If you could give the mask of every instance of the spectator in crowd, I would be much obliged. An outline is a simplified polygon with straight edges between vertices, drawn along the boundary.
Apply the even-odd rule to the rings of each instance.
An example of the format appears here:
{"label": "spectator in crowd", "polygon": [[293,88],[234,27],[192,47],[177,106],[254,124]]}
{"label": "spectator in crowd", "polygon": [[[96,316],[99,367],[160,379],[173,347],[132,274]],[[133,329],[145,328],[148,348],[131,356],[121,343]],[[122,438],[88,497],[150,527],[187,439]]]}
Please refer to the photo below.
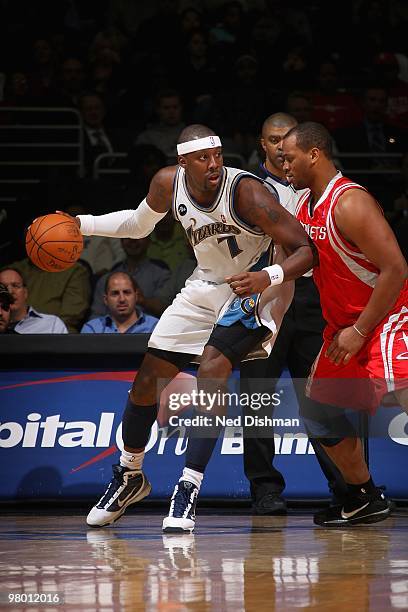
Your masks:
{"label": "spectator in crowd", "polygon": [[223,88],[216,97],[216,107],[218,111],[218,128],[233,140],[238,152],[247,159],[256,145],[256,136],[261,122],[266,113],[267,100],[257,57],[245,54],[238,57],[233,65],[231,81],[226,81]]}
{"label": "spectator in crowd", "polygon": [[16,270],[24,280],[30,300],[30,304],[37,312],[55,315],[62,319],[69,332],[77,333],[82,325],[89,307],[91,289],[89,272],[83,265],[78,262],[68,269],[57,273],[47,272],[35,266],[29,259],[25,259],[12,263],[9,267]]}
{"label": "spectator in crowd", "polygon": [[[31,93],[29,80],[26,72],[22,70],[17,70],[6,76],[4,91],[4,97],[2,105],[7,106],[14,106],[21,107],[34,105],[34,100]],[[16,116],[21,122],[21,115]]]}
{"label": "spectator in crowd", "polygon": [[[120,240],[127,258],[117,265],[112,271],[129,273],[135,280],[139,288],[139,304],[150,314],[156,315],[154,304],[151,308],[150,299],[155,297],[163,285],[170,277],[170,270],[154,262],[147,257],[147,252],[150,242],[149,236],[145,238],[137,239],[124,238]],[[103,275],[98,281],[95,288],[91,310],[91,317],[97,317],[106,314],[106,306],[104,301],[105,285],[107,275]]]}
{"label": "spectator in crowd", "polygon": [[151,180],[158,170],[167,165],[167,159],[163,151],[156,146],[151,144],[137,144],[131,146],[128,152],[127,163],[130,173],[126,181],[123,204],[123,208],[134,208],[135,202],[139,202],[145,197]]}
{"label": "spectator in crowd", "polygon": [[210,29],[210,37],[212,44],[217,48],[217,54],[231,59],[242,54],[247,45],[248,37],[247,19],[241,2],[234,0],[226,0],[217,12],[217,20],[215,25]]}
{"label": "spectator in crowd", "polygon": [[[349,127],[334,132],[333,135],[337,149],[341,152],[372,153],[377,153],[379,157],[369,158],[361,158],[342,160],[345,168],[350,169],[354,168],[385,169],[399,169],[399,162],[395,159],[387,159],[381,154],[396,153],[404,153],[407,149],[407,133],[389,122],[387,115],[387,108],[388,102],[387,91],[382,86],[374,85],[366,88],[363,95],[362,105],[363,113],[363,121],[358,121]],[[371,187],[378,198],[378,194],[373,184]],[[387,182],[386,177],[382,176],[380,182]]]}
{"label": "spectator in crowd", "polygon": [[196,30],[190,33],[183,56],[182,60],[176,64],[176,71],[174,75],[178,88],[182,93],[188,115],[192,113],[197,103],[202,102],[203,98],[213,95],[219,89],[219,66],[214,62],[210,52],[208,41],[208,36],[204,30]]}
{"label": "spectator in crowd", "polygon": [[299,91],[291,91],[288,95],[286,101],[286,112],[294,117],[297,121],[299,123],[311,120],[312,114],[312,108],[311,104],[310,99],[307,95]]}
{"label": "spectator in crowd", "polygon": [[0,283],[0,333],[9,333],[10,312],[10,308],[14,301],[14,298],[3,283]]}
{"label": "spectator in crowd", "polygon": [[58,68],[58,60],[55,52],[49,40],[45,38],[38,38],[33,41],[32,50],[32,63],[28,74],[31,91],[34,97],[44,101],[51,92],[54,81]]}
{"label": "spectator in crowd", "polygon": [[282,61],[280,75],[278,81],[280,87],[284,87],[286,90],[290,88],[297,89],[308,89],[310,85],[311,67],[311,60],[309,50],[307,46],[300,44],[295,44],[289,48]]}
{"label": "spectator in crowd", "polygon": [[134,0],[108,0],[107,20],[108,26],[112,26],[122,32],[128,37],[134,40],[137,35],[140,25],[147,20],[154,16],[156,9],[156,2],[144,3],[135,3]]}
{"label": "spectator in crowd", "polygon": [[[22,70],[16,70],[6,75],[3,95],[3,99],[0,103],[0,107],[11,107],[13,106],[21,108],[35,106],[36,102],[33,97],[30,88],[29,80],[26,72]],[[7,125],[36,122],[33,116],[33,113],[26,111],[22,113],[18,111],[8,111],[2,110],[0,113],[0,125]],[[9,146],[7,149],[7,158],[1,150],[2,158],[10,160],[11,152]],[[1,137],[6,140],[13,139],[13,135],[4,133]]]}
{"label": "spectator in crowd", "polygon": [[330,131],[344,128],[352,124],[358,123],[361,119],[361,112],[357,103],[353,96],[348,93],[342,88],[339,77],[337,64],[333,61],[328,59],[320,63],[318,68],[317,83],[317,87],[311,92],[312,120],[323,124]]}
{"label": "spectator in crowd", "polygon": [[[84,236],[84,246],[79,260],[90,266],[93,283],[101,276],[111,271],[114,266],[122,261],[126,255],[123,249],[119,238],[111,238],[99,236]],[[81,205],[78,204],[74,205],[70,205],[64,208],[65,212],[73,216],[88,213],[87,209]]]}
{"label": "spectator in crowd", "polygon": [[187,258],[187,250],[185,233],[180,223],[176,223],[174,216],[169,211],[166,216],[156,225],[155,229],[150,238],[150,243],[147,254],[150,259],[163,262],[172,271]]}
{"label": "spectator in crowd", "polygon": [[85,87],[85,71],[83,62],[77,57],[71,56],[66,58],[61,62],[60,71],[57,80],[56,86],[50,100],[50,106],[69,107],[77,107],[79,98]]}
{"label": "spectator in crowd", "polygon": [[181,43],[185,45],[185,43],[189,40],[191,35],[193,32],[202,30],[204,28],[203,17],[202,13],[196,8],[192,6],[188,6],[180,12],[179,25]]}
{"label": "spectator in crowd", "polygon": [[178,49],[175,45],[174,33],[178,31],[179,17],[178,12],[178,0],[157,0],[155,13],[141,22],[136,34],[135,39],[137,47],[146,51],[148,56],[153,52],[158,52],[164,58],[169,57],[176,60],[176,53]]}
{"label": "spectator in crowd", "polygon": [[388,216],[390,222],[392,226],[402,252],[407,260],[408,262],[408,153],[405,153],[402,158],[401,171],[402,184],[399,192],[393,201],[392,209]]}
{"label": "spectator in crowd", "polygon": [[187,254],[185,259],[179,263],[172,273],[170,277],[157,292],[156,297],[149,300],[149,304],[150,310],[158,316],[162,314],[167,307],[171,304],[173,300],[185,285],[187,279],[191,276],[197,265],[197,262],[192,248],[189,242],[186,245]]}
{"label": "spectator in crowd", "polygon": [[110,28],[98,32],[91,43],[88,55],[88,74],[90,87],[102,97],[106,105],[108,112],[117,105],[120,98],[127,90],[126,75],[126,62],[128,42],[121,32],[114,28]]}
{"label": "spectator in crowd", "polygon": [[32,306],[28,304],[29,295],[26,284],[22,275],[17,269],[10,268],[6,268],[0,271],[0,281],[11,294],[13,301],[10,306],[10,316],[9,327],[17,333],[23,334],[52,333],[68,333],[67,327],[59,317],[51,314],[45,314],[37,311]]}
{"label": "spectator in crowd", "polygon": [[156,121],[152,122],[148,127],[137,136],[135,144],[152,144],[158,148],[168,157],[173,158],[179,136],[185,125],[183,118],[183,106],[180,94],[175,90],[168,89],[160,92],[157,96],[155,106]]}
{"label": "spectator in crowd", "polygon": [[[98,156],[105,153],[109,153],[127,151],[129,144],[117,130],[110,130],[105,126],[104,121],[106,114],[106,110],[104,102],[101,96],[95,92],[86,92],[79,97],[78,106],[82,117],[84,128],[84,162],[87,176],[92,176],[93,165]],[[109,164],[113,166],[114,160],[110,160]]]}
{"label": "spectator in crowd", "polygon": [[374,65],[375,73],[379,83],[381,83],[387,91],[388,95],[387,118],[390,123],[402,129],[407,129],[408,125],[408,83],[401,79],[399,75],[400,69],[400,65],[395,53],[385,52],[375,56],[374,61]]}
{"label": "spectator in crowd", "polygon": [[257,58],[260,63],[260,70],[262,74],[271,69],[271,58],[276,58],[277,49],[285,48],[285,38],[284,27],[281,19],[277,18],[275,14],[275,9],[265,14],[263,12],[256,17],[250,29],[250,34],[247,42],[251,55]]}
{"label": "spectator in crowd", "polygon": [[156,317],[144,313],[139,304],[140,294],[139,288],[136,282],[132,276],[125,272],[112,272],[107,276],[105,284],[104,302],[107,310],[107,314],[103,316],[93,319],[85,323],[81,330],[81,333],[124,333],[128,334],[141,333],[151,333],[158,321]]}

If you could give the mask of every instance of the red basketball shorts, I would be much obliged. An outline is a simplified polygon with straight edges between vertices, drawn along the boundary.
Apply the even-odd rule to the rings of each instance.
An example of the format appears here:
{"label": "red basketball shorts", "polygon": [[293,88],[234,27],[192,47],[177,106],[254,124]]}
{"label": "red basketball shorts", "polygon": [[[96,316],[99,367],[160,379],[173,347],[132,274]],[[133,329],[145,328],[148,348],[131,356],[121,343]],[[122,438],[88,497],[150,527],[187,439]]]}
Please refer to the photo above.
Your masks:
{"label": "red basketball shorts", "polygon": [[393,405],[397,403],[394,396],[390,395],[396,390],[408,388],[408,307],[399,303],[398,307],[388,315],[374,331],[370,338],[360,351],[346,364],[336,365],[327,358],[325,354],[337,330],[328,327],[325,329],[323,346],[312,367],[307,386],[307,395],[316,401],[341,407],[365,410],[373,414],[383,400],[388,404],[394,398]]}

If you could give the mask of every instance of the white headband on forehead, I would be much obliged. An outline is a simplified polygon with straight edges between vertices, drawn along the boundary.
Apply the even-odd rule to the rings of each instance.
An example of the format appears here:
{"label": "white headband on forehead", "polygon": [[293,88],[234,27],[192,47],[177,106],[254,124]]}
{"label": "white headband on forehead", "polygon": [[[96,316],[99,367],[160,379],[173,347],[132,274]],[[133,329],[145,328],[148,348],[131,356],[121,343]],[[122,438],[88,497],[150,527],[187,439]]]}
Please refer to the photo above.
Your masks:
{"label": "white headband on forehead", "polygon": [[212,135],[202,138],[196,139],[182,143],[177,145],[177,151],[178,155],[181,155],[197,151],[204,149],[211,148],[222,147],[221,142],[219,136]]}

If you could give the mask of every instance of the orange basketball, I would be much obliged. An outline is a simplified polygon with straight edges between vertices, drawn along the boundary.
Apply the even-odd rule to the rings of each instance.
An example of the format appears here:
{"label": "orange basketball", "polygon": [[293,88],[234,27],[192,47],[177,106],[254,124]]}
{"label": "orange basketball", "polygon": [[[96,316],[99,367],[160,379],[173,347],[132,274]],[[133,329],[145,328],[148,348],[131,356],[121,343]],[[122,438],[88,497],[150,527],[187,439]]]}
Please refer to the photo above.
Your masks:
{"label": "orange basketball", "polygon": [[61,214],[55,213],[39,217],[29,227],[26,234],[25,245],[28,256],[33,263],[38,267],[46,271],[57,272],[65,270],[73,266],[80,256],[83,248],[83,237],[77,224],[73,219]]}

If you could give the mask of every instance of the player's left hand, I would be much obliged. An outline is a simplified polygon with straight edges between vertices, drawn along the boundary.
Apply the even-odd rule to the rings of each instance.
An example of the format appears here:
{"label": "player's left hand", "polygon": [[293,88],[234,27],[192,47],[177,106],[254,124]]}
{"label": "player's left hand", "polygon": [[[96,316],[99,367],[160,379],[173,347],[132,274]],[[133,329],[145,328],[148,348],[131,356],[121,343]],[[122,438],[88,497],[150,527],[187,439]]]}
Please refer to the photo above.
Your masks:
{"label": "player's left hand", "polygon": [[270,285],[270,278],[267,272],[260,270],[262,271],[250,272],[244,272],[234,276],[226,277],[226,281],[230,286],[234,293],[240,297],[249,297],[255,293],[260,293]]}
{"label": "player's left hand", "polygon": [[359,335],[352,326],[343,329],[338,332],[333,339],[326,352],[326,355],[335,365],[346,364],[350,361],[351,357],[358,353],[366,341],[367,340]]}

